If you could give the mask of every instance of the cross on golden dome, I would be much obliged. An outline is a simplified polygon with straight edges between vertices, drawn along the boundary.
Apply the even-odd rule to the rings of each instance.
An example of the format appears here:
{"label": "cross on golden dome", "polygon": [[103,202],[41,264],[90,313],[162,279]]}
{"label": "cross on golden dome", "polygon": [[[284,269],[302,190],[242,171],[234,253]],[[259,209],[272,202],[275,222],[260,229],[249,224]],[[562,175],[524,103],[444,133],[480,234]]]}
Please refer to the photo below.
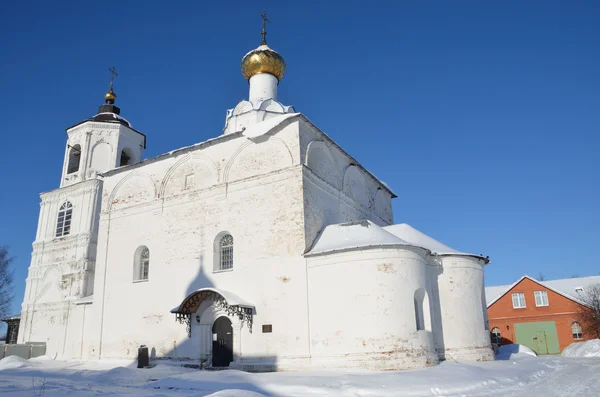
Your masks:
{"label": "cross on golden dome", "polygon": [[267,18],[266,11],[263,11],[260,15],[263,20],[262,30],[261,34],[262,36],[262,40],[261,45],[266,45],[266,33],[267,35],[266,28],[266,24],[271,22]]}
{"label": "cross on golden dome", "polygon": [[115,101],[117,97],[116,93],[113,90],[114,79],[118,76],[118,74],[114,66],[112,66],[112,67],[108,69],[111,74],[111,78],[109,91],[105,94],[105,102],[108,104],[114,104]]}
{"label": "cross on golden dome", "polygon": [[284,59],[275,51],[270,48],[266,43],[266,24],[271,22],[266,18],[266,11],[259,14],[263,20],[262,22],[263,26],[261,34],[262,34],[262,41],[260,46],[246,54],[242,60],[241,69],[243,76],[248,80],[253,76],[260,73],[267,73],[276,77],[278,81],[282,79],[286,68]]}

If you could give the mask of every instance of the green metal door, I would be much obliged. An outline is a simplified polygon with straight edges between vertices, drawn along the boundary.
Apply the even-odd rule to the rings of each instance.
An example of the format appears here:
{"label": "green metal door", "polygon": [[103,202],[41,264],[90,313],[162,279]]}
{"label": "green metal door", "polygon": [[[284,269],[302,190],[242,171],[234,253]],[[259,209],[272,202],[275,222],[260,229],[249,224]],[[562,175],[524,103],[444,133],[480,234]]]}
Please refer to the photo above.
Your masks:
{"label": "green metal door", "polygon": [[560,353],[555,321],[550,321],[548,322],[542,322],[520,323],[514,325],[516,339],[516,343],[527,346],[538,354],[556,354]]}
{"label": "green metal door", "polygon": [[544,331],[536,331],[536,335],[534,338],[534,342],[537,346],[537,349],[535,350],[537,354],[548,354],[548,350],[546,336]]}

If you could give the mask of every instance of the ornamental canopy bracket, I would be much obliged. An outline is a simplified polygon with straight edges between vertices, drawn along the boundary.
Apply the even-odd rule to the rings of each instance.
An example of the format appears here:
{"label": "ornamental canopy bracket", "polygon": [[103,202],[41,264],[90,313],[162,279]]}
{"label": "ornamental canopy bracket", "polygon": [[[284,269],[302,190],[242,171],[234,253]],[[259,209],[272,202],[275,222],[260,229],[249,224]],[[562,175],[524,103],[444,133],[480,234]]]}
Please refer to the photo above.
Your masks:
{"label": "ornamental canopy bracket", "polygon": [[191,320],[192,314],[196,312],[203,301],[208,300],[213,302],[216,307],[222,309],[230,316],[235,315],[244,323],[248,326],[249,331],[252,332],[254,306],[231,293],[220,289],[210,288],[203,288],[190,293],[182,302],[179,306],[170,311],[176,315],[176,319],[179,323],[186,324],[186,331],[191,338]]}

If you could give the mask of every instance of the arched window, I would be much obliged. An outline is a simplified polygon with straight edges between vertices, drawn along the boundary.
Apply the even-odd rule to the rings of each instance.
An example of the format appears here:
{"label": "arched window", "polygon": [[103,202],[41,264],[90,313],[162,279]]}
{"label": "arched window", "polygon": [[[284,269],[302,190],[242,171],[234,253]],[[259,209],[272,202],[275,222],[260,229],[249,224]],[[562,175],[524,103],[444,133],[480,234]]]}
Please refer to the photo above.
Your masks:
{"label": "arched window", "polygon": [[501,332],[499,328],[498,327],[494,327],[491,332],[492,338],[492,343],[500,344],[501,340]]}
{"label": "arched window", "polygon": [[218,250],[217,254],[218,260],[216,270],[229,270],[233,268],[233,237],[228,233],[221,236],[218,241]]}
{"label": "arched window", "polygon": [[134,256],[134,273],[133,275],[134,281],[144,281],[148,280],[149,274],[149,249],[145,246],[141,246],[136,249]]}
{"label": "arched window", "polygon": [[415,319],[416,327],[416,331],[424,330],[431,331],[431,324],[430,317],[428,296],[424,288],[419,288],[415,291],[414,298]]}
{"label": "arched window", "polygon": [[572,329],[573,339],[575,340],[579,340],[583,339],[582,327],[581,326],[578,322],[574,322],[572,325]]}
{"label": "arched window", "polygon": [[81,148],[79,144],[76,144],[70,148],[69,155],[68,163],[67,174],[70,174],[78,171],[79,169],[81,154]]}
{"label": "arched window", "polygon": [[58,211],[56,233],[56,237],[60,237],[68,235],[70,232],[71,221],[72,215],[72,208],[73,208],[71,203],[67,201],[67,202],[63,203]]}

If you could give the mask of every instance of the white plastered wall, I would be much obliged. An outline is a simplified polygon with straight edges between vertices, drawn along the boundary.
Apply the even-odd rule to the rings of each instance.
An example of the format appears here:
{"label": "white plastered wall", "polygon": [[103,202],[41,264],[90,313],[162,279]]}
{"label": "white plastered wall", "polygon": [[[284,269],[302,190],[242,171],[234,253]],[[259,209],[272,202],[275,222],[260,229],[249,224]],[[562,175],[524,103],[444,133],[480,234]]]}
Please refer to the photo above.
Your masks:
{"label": "white plastered wall", "polygon": [[[22,319],[19,332],[19,342],[33,341],[47,343],[47,351],[48,355],[69,356],[67,341],[68,330],[78,322],[73,316],[77,317],[77,310],[72,303],[80,298],[91,295],[93,291],[99,209],[102,182],[98,180],[88,180],[46,193],[41,194],[40,213],[37,232],[27,279],[24,299],[22,305]],[[72,219],[70,233],[66,236],[56,237],[56,225],[59,208],[67,201],[72,204]]]}
{"label": "white plastered wall", "polygon": [[443,329],[443,351],[439,351],[448,359],[461,360],[461,359],[481,361],[494,360],[494,354],[490,347],[490,337],[481,300],[484,287],[483,276],[484,259],[467,256],[449,255],[440,257],[442,268],[437,280],[439,291],[439,303],[440,317]]}
{"label": "white plastered wall", "polygon": [[417,331],[414,297],[416,290],[427,290],[427,264],[424,258],[425,251],[420,249],[390,248],[364,249],[309,257],[307,262],[312,366],[344,368],[367,368],[375,370],[387,370],[415,368],[437,364],[438,360],[431,328],[430,312],[428,306],[423,310],[428,328]]}
{"label": "white plastered wall", "polygon": [[[254,142],[240,134],[231,134],[215,142],[179,152],[131,169],[105,176],[94,306],[98,311],[95,341],[90,347],[90,357],[134,357],[140,344],[145,344],[160,357],[200,357],[202,352],[194,333],[188,338],[184,325],[175,322],[175,316],[168,312],[194,290],[204,287],[214,287],[233,292],[256,306],[253,333],[242,325],[235,336],[239,346],[236,360],[243,365],[261,365],[268,361],[277,366],[282,361],[306,357],[308,351],[305,277],[302,199],[302,175],[299,152],[298,121],[282,126],[270,136]],[[213,272],[214,238],[224,230],[234,237],[234,267],[233,271]],[[133,254],[140,244],[150,249],[149,281],[134,283],[132,279]],[[274,332],[262,334],[262,324],[272,324]]]}

